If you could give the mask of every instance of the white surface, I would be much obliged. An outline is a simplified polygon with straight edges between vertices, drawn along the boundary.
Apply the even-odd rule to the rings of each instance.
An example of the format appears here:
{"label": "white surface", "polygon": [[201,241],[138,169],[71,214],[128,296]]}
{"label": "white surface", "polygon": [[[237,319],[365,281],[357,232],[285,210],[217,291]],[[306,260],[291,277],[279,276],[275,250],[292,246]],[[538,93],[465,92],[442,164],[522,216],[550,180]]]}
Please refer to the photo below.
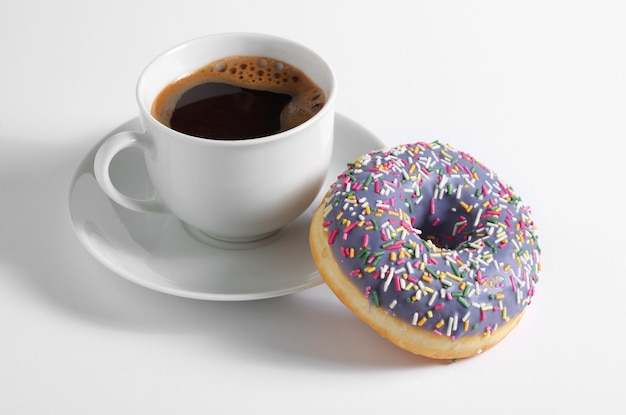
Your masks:
{"label": "white surface", "polygon": [[[626,367],[622,289],[623,268],[622,171],[626,131],[626,35],[624,2],[614,1],[459,1],[315,2],[297,6],[287,1],[238,2],[160,1],[120,1],[92,2],[62,0],[13,2],[0,5],[0,191],[2,196],[0,238],[0,414],[263,413],[273,407],[276,413],[386,413],[401,409],[417,413],[617,413],[622,409],[621,380]],[[479,357],[447,365],[408,355],[374,334],[336,300],[325,285],[284,297],[250,302],[199,301],[159,293],[126,281],[99,263],[81,244],[72,229],[67,204],[70,181],[81,160],[102,136],[137,114],[133,88],[140,71],[154,55],[178,42],[207,33],[238,30],[263,31],[301,41],[325,56],[334,67],[339,81],[338,111],[360,123],[389,144],[436,138],[472,153],[508,181],[533,209],[543,247],[543,274],[533,302],[518,328],[496,348]]]}
{"label": "white surface", "polygon": [[[328,188],[345,166],[360,155],[374,149],[383,148],[385,144],[357,123],[341,114],[335,116],[334,148],[323,188],[306,211],[290,224],[275,234],[260,241],[245,243],[229,243],[188,232],[182,222],[170,214],[138,213],[120,206],[107,197],[96,181],[94,171],[94,158],[102,140],[91,149],[80,164],[71,182],[68,207],[74,229],[79,239],[100,262],[116,273],[140,285],[162,292],[189,298],[223,301],[256,300],[286,295],[319,285],[322,281],[309,250],[309,229],[312,216]],[[110,174],[115,185],[126,194],[140,198],[155,193],[147,175],[143,154],[139,150],[122,152],[111,165]],[[120,126],[116,131],[139,131],[141,127],[139,120],[135,118]]]}

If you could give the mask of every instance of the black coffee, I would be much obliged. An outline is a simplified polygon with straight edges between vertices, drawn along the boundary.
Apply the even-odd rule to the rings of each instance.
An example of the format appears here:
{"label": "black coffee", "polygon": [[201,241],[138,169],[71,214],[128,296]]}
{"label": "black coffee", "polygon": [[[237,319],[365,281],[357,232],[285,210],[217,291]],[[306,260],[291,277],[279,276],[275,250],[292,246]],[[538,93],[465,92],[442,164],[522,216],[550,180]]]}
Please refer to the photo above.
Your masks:
{"label": "black coffee", "polygon": [[244,139],[253,138],[275,134],[281,130],[280,115],[285,107],[291,100],[291,95],[265,91],[248,89],[229,84],[213,82],[208,82],[197,85],[185,92],[177,102],[170,120],[170,128],[191,135],[203,138],[234,139]]}
{"label": "black coffee", "polygon": [[162,123],[173,129],[196,137],[229,140],[257,138],[273,134],[293,128],[309,119],[325,105],[325,96],[322,90],[301,71],[285,63],[264,57],[246,56],[235,56],[216,61],[168,85],[157,97],[153,105],[152,114]]}

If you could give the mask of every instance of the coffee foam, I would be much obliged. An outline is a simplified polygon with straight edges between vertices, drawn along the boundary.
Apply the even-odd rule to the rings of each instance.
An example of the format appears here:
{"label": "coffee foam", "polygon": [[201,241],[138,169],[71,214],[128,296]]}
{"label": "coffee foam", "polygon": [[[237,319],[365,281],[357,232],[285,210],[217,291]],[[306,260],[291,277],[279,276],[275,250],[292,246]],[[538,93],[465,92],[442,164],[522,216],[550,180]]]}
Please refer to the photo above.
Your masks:
{"label": "coffee foam", "polygon": [[214,61],[203,67],[178,79],[164,88],[153,104],[152,114],[165,125],[169,126],[169,122],[177,102],[184,92],[199,84],[207,82],[219,82],[228,83],[242,88],[262,90],[292,95],[292,100],[283,111],[281,115],[281,131],[292,128],[306,121],[315,115],[324,105],[326,98],[322,89],[318,86],[301,70],[284,62],[269,57],[251,56],[232,56]]}

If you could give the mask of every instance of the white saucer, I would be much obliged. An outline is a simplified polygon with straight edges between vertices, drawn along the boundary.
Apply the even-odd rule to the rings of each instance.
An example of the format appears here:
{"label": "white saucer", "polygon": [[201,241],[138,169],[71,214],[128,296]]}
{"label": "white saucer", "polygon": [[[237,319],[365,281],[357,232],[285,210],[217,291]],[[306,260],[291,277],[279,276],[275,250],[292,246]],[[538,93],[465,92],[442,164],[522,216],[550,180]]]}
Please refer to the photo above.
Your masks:
{"label": "white saucer", "polygon": [[[346,163],[367,152],[384,147],[383,142],[361,126],[341,114],[337,114],[335,122],[335,145],[330,169],[322,192],[307,211],[281,232],[269,244],[242,250],[229,249],[203,243],[189,234],[178,219],[170,215],[137,213],[124,208],[109,199],[101,190],[94,177],[93,162],[98,142],[79,165],[71,184],[69,195],[69,210],[75,233],[90,253],[109,269],[132,282],[163,293],[198,299],[230,301],[250,300],[274,297],[289,294],[318,285],[322,282],[310,254],[308,238],[309,225],[313,212],[330,184],[345,167]],[[119,154],[111,165],[111,177],[126,194],[147,198],[153,191],[147,176],[142,154],[132,149]],[[124,130],[140,130],[139,119],[134,119],[116,128],[112,133]]]}

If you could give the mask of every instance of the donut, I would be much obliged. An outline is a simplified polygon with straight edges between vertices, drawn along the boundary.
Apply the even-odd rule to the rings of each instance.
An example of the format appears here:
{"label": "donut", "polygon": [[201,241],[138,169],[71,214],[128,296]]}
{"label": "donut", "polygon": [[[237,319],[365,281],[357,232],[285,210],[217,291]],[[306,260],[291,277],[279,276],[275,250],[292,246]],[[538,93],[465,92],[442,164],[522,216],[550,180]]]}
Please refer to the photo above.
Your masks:
{"label": "donut", "polygon": [[469,154],[436,141],[400,145],[370,152],[350,163],[331,185],[312,217],[309,236],[311,252],[318,271],[329,288],[350,310],[382,336],[401,348],[418,355],[436,359],[458,359],[479,355],[499,343],[520,321],[535,292],[541,269],[538,237],[530,209],[514,191],[492,171]]}

